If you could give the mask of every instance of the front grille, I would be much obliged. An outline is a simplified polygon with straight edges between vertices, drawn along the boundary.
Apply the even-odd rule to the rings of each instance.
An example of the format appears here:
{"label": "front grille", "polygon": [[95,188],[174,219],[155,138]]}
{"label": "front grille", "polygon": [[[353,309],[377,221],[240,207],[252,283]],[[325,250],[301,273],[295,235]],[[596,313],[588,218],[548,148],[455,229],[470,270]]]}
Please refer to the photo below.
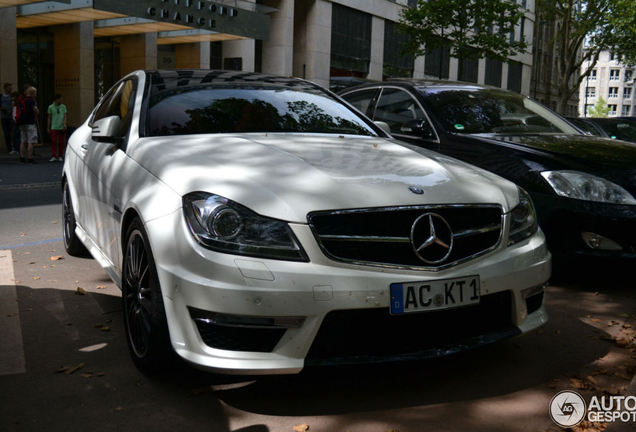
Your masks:
{"label": "front grille", "polygon": [[[434,269],[443,268],[485,253],[496,248],[500,241],[502,232],[502,208],[497,205],[454,205],[450,206],[432,206],[400,207],[311,213],[308,217],[310,225],[323,251],[329,258],[339,261],[361,264],[409,268],[425,268]],[[453,240],[449,255],[443,256],[448,249],[438,244],[433,244],[418,254],[415,249],[420,247],[426,239],[426,235],[417,238],[417,233],[421,231],[426,232],[431,218],[438,226],[437,231],[451,229]],[[424,260],[421,256],[425,253],[434,256],[429,260]],[[418,232],[412,228],[417,220]],[[450,246],[448,239],[443,242]],[[439,222],[443,219],[447,224]],[[435,216],[428,217],[427,213]]]}
{"label": "front grille", "polygon": [[509,291],[483,296],[479,305],[432,312],[416,313],[404,315],[390,315],[388,309],[368,309],[332,311],[325,318],[307,356],[307,365],[344,364],[378,362],[442,356],[506,338],[521,332],[512,324],[512,297]]}

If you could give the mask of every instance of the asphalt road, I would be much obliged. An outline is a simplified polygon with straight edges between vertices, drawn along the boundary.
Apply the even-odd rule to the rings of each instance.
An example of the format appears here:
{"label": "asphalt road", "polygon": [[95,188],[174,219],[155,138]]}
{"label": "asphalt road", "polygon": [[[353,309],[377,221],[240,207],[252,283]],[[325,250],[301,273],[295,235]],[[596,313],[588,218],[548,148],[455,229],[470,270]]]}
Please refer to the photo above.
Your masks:
{"label": "asphalt road", "polygon": [[120,292],[94,260],[70,257],[63,251],[61,218],[61,194],[58,186],[60,165],[43,162],[30,168],[0,159],[0,385],[0,431],[173,431],[178,430],[259,432],[272,431],[293,431],[296,425],[308,424],[309,431],[343,432],[432,431],[561,431],[548,416],[548,403],[560,390],[575,389],[585,397],[603,394],[625,394],[636,369],[634,348],[618,346],[612,338],[626,336],[636,325],[636,295],[634,279],[617,277],[614,273],[599,271],[591,279],[586,268],[574,271],[585,278],[564,278],[547,290],[550,322],[539,332],[447,358],[398,364],[306,369],[298,375],[270,377],[237,377],[208,374],[182,365],[165,374],[151,377],[141,374],[129,359],[123,327]]}

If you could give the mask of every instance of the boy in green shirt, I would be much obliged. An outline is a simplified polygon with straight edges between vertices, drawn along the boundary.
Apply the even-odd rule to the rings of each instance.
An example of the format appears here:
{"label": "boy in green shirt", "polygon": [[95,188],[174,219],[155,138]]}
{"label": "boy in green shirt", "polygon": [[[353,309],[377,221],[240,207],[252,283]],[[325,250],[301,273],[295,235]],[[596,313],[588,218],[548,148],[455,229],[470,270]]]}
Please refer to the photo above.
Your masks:
{"label": "boy in green shirt", "polygon": [[[65,149],[67,122],[67,112],[66,107],[63,103],[63,96],[60,94],[56,94],[54,103],[48,107],[48,114],[47,131],[51,134],[52,148],[52,157],[49,162],[63,161],[64,149]],[[58,144],[59,146],[59,153],[58,150]]]}

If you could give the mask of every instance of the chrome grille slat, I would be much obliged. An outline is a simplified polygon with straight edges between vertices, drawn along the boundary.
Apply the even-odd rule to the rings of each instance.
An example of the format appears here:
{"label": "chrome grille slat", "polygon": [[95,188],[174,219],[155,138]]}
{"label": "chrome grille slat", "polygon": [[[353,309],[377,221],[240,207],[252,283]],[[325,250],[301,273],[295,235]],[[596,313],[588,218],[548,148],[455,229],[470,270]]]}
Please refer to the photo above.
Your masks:
{"label": "chrome grille slat", "polygon": [[[408,206],[315,212],[308,215],[309,224],[323,252],[330,259],[347,263],[395,268],[439,270],[475,258],[495,249],[501,243],[504,214],[500,205],[454,205]],[[423,262],[416,253],[411,240],[411,229],[415,221],[427,213],[433,213],[440,216],[450,224],[454,244],[452,253],[439,262],[429,263]]]}

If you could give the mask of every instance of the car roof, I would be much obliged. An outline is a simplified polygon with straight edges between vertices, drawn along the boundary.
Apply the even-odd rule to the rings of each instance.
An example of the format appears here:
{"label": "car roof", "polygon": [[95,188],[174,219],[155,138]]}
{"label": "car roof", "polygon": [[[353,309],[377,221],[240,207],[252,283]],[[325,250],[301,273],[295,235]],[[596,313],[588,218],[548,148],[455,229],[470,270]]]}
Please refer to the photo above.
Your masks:
{"label": "car roof", "polygon": [[316,84],[303,79],[283,76],[253,72],[238,71],[181,69],[175,69],[173,70],[149,70],[144,72],[150,77],[151,85],[157,90],[165,90],[166,88],[185,87],[206,84],[267,84],[277,86],[294,88],[294,90],[310,90],[315,91],[323,88]]}
{"label": "car roof", "polygon": [[411,88],[452,88],[461,89],[484,90],[490,90],[509,91],[497,87],[474,83],[459,81],[428,79],[402,78],[393,78],[387,81],[365,84],[353,87],[349,87],[341,91],[340,93],[345,93],[355,89],[391,86],[397,86]]}

